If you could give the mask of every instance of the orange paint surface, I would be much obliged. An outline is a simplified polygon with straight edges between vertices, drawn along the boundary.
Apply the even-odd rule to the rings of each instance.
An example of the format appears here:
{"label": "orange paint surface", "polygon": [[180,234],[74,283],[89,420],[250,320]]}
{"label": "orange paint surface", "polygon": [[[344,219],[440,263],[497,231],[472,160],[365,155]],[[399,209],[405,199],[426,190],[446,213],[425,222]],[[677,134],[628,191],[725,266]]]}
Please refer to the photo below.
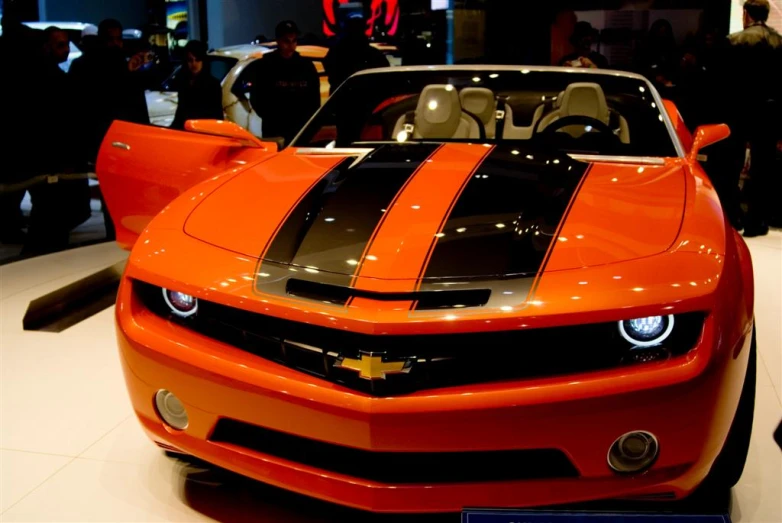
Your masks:
{"label": "orange paint surface", "polygon": [[[526,507],[659,494],[687,497],[702,482],[722,446],[733,418],[747,366],[753,307],[751,259],[743,240],[727,227],[715,191],[693,158],[666,159],[663,166],[595,163],[588,172],[551,249],[549,261],[531,296],[512,306],[411,312],[409,301],[381,301],[362,296],[341,307],[291,296],[258,294],[254,284],[258,262],[275,231],[301,196],[342,159],[356,153],[309,155],[290,149],[274,154],[227,139],[117,123],[100,152],[99,177],[123,246],[133,247],[117,298],[116,319],[121,361],[134,411],[151,439],[260,481],[335,503],[377,512],[455,512],[465,506]],[[389,397],[371,396],[292,369],[175,324],[145,308],[133,288],[136,280],[194,295],[200,299],[254,313],[342,331],[367,334],[453,334],[542,328],[699,311],[707,314],[702,336],[689,354],[654,363],[622,366],[600,371],[430,389]],[[228,418],[319,441],[371,451],[420,452],[531,449],[557,449],[564,453],[578,471],[579,478],[493,482],[388,484],[346,476],[210,439],[220,418]],[[407,292],[415,289],[431,247],[458,192],[489,148],[480,145],[448,144],[439,149],[399,193],[364,256],[375,258],[362,265],[354,287],[365,290]],[[661,456],[649,471],[636,477],[615,475],[605,462],[610,443],[629,430],[647,430],[659,437]],[[165,427],[154,407],[154,394],[163,387],[177,394],[187,409],[191,424],[182,432]],[[475,358],[493,358],[490,348],[476,347]],[[600,350],[600,340],[584,340],[584,350]],[[532,347],[528,350],[556,351],[558,347]]]}

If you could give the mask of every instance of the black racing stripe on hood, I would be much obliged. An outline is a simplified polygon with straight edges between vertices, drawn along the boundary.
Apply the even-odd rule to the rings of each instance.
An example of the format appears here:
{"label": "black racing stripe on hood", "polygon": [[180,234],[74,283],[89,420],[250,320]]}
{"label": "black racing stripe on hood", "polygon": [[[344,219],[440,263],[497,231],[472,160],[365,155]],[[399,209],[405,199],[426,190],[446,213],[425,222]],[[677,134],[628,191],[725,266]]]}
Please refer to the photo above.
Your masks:
{"label": "black racing stripe on hood", "polygon": [[458,197],[440,232],[442,236],[434,240],[432,254],[421,275],[424,281],[445,278],[472,277],[533,277],[543,269],[549,248],[565,216],[570,203],[588,169],[589,164],[577,161],[564,154],[520,151],[512,146],[499,146],[487,157]]}
{"label": "black racing stripe on hood", "polygon": [[348,286],[359,265],[349,264],[348,260],[360,261],[374,237],[376,230],[382,222],[386,211],[414,174],[439,147],[435,144],[411,144],[405,145],[382,146],[367,155],[358,164],[353,157],[341,163],[316,184],[299,202],[281,226],[263,256],[263,260],[305,268],[304,272],[323,271],[345,275],[344,285]]}

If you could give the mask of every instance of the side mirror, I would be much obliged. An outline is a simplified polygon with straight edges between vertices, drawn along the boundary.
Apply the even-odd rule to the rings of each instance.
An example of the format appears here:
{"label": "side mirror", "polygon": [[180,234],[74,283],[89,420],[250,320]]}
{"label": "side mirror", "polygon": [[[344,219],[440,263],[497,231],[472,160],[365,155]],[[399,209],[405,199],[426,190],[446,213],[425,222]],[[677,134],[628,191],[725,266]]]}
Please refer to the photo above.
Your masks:
{"label": "side mirror", "polygon": [[706,125],[698,127],[695,133],[692,147],[688,156],[691,161],[699,160],[699,154],[702,149],[708,146],[728,138],[731,134],[730,129],[726,124],[714,124],[712,125]]}
{"label": "side mirror", "polygon": [[232,122],[223,120],[189,120],[185,122],[185,130],[193,132],[232,139],[239,142],[242,146],[260,148],[270,152],[276,152],[278,149],[277,144],[273,142],[264,142],[240,126]]}
{"label": "side mirror", "polygon": [[687,151],[691,150],[693,143],[693,136],[685,124],[679,111],[674,102],[670,100],[664,99],[663,102],[664,108],[669,117],[680,140],[683,146]]}

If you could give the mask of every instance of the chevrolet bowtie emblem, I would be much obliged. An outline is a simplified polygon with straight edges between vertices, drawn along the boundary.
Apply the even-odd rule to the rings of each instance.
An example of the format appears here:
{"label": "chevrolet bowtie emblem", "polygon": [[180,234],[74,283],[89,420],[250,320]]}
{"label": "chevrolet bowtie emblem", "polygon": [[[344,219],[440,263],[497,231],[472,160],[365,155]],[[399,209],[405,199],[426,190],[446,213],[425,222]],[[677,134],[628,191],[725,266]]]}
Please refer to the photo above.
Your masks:
{"label": "chevrolet bowtie emblem", "polygon": [[353,371],[358,372],[360,378],[370,380],[385,380],[389,374],[398,374],[409,373],[412,368],[414,358],[410,358],[398,361],[388,361],[384,360],[384,353],[366,353],[362,352],[358,359],[343,357],[335,364],[335,368],[341,368]]}

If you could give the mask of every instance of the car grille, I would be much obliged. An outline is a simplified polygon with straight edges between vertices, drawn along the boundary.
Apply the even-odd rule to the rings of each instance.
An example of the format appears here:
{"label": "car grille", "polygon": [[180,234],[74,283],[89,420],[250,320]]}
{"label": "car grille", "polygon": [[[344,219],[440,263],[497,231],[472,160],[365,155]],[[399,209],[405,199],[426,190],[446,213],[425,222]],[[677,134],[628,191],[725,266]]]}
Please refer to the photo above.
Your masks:
{"label": "car grille", "polygon": [[[420,390],[505,380],[514,380],[597,371],[635,363],[629,357],[631,346],[619,335],[616,323],[608,323],[513,331],[449,334],[405,335],[370,335],[299,323],[200,300],[198,314],[187,318],[173,316],[164,302],[160,288],[137,281],[134,285],[138,295],[150,310],[187,328],[261,357],[355,390],[379,396],[398,395]],[[677,314],[676,328],[663,347],[654,348],[668,357],[684,354],[695,346],[701,335],[704,317],[702,313]],[[385,379],[368,379],[356,370],[363,353],[364,358],[373,355],[391,367]]]}
{"label": "car grille", "polygon": [[376,452],[341,446],[287,434],[229,419],[221,419],[217,424],[210,438],[211,442],[238,446],[307,466],[348,476],[388,484],[479,482],[578,477],[578,471],[562,451],[551,449],[452,452]]}

